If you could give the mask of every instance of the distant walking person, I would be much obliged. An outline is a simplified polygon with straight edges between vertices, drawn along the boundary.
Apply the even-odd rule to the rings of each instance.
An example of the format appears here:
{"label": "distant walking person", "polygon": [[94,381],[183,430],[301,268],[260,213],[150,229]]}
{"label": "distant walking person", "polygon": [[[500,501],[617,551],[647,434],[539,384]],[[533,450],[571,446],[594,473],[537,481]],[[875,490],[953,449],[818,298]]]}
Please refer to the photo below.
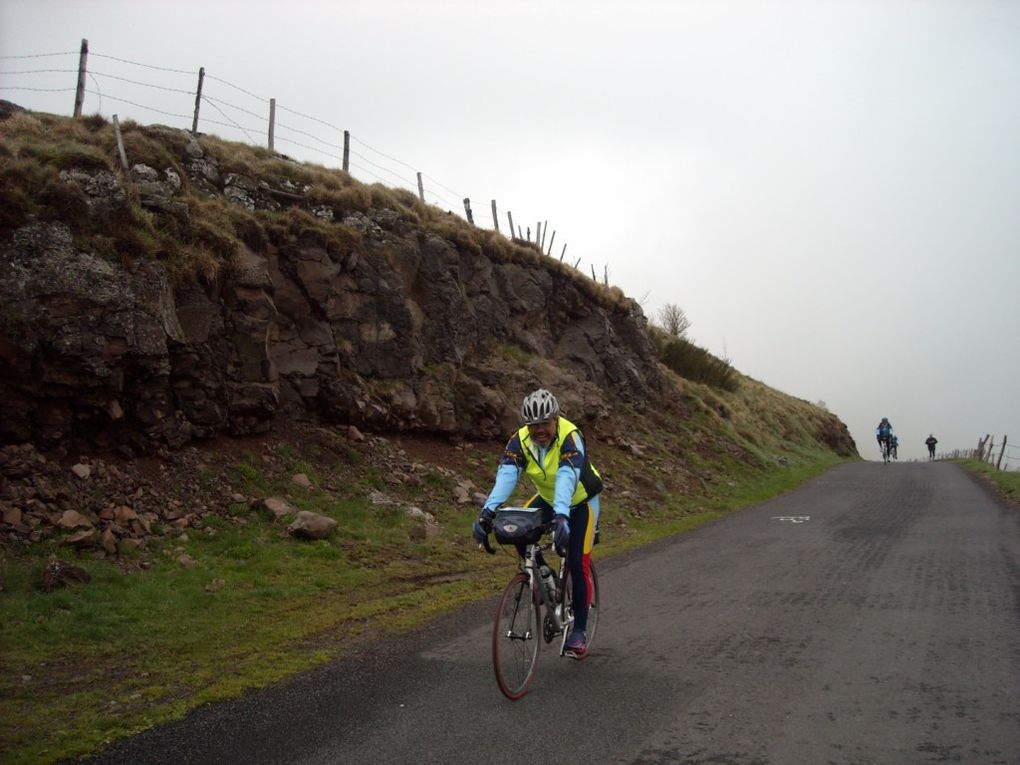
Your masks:
{"label": "distant walking person", "polygon": [[925,442],[928,448],[929,456],[929,460],[935,460],[935,447],[938,442],[936,438],[930,433],[928,437]]}

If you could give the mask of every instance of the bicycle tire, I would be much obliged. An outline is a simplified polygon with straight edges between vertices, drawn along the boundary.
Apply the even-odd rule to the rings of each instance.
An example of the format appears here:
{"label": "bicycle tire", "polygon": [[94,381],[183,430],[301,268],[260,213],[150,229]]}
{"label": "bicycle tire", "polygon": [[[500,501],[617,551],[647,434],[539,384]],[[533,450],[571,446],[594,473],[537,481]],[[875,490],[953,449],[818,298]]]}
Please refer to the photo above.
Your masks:
{"label": "bicycle tire", "polygon": [[[592,646],[597,630],[601,605],[597,572],[594,561],[589,561],[589,570],[591,575],[592,589],[586,628],[586,636],[588,648]],[[572,603],[572,584],[569,570],[565,570],[562,586],[562,602],[563,608],[561,613],[566,614],[572,625],[573,620]],[[569,630],[564,629],[561,647],[561,656],[563,653],[563,647],[568,636]]]}
{"label": "bicycle tire", "polygon": [[526,694],[534,677],[541,637],[540,612],[537,595],[532,589],[529,577],[523,572],[511,579],[500,597],[493,625],[492,642],[493,667],[497,683],[501,691],[508,699],[516,701]]}

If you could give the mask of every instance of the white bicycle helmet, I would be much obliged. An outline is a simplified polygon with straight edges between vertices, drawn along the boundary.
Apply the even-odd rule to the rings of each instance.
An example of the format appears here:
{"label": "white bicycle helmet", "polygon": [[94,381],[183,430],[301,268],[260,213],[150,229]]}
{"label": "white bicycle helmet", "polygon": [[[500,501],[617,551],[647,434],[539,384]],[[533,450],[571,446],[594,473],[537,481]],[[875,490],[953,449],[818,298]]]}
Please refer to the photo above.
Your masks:
{"label": "white bicycle helmet", "polygon": [[525,397],[522,404],[521,415],[524,424],[534,424],[552,419],[558,415],[560,411],[558,401],[552,393],[545,389],[537,389]]}

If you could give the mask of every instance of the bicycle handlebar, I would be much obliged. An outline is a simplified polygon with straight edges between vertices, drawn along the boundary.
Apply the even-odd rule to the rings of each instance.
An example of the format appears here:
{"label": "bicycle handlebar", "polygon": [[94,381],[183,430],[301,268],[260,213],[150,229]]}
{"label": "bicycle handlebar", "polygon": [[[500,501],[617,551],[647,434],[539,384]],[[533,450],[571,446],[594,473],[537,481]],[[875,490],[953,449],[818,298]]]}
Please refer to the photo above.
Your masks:
{"label": "bicycle handlebar", "polygon": [[[495,554],[496,548],[490,543],[491,527],[487,532],[481,546],[488,554]],[[543,536],[554,531],[556,524],[556,520],[540,526],[542,535]]]}

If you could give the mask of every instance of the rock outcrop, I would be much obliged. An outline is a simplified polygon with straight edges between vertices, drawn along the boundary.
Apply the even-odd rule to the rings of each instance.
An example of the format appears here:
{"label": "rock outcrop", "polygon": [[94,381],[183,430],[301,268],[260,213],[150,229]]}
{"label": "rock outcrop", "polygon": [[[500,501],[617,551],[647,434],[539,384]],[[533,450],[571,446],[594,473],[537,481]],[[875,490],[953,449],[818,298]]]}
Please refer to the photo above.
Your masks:
{"label": "rock outcrop", "polygon": [[244,213],[294,210],[331,232],[327,242],[298,227],[277,226],[272,236],[232,242],[231,267],[213,279],[177,281],[165,260],[121,251],[119,260],[89,249],[62,220],[31,220],[0,234],[0,391],[4,402],[0,441],[51,445],[76,440],[133,454],[222,434],[267,432],[280,417],[316,418],[376,430],[412,430],[481,437],[503,434],[516,422],[515,409],[522,393],[539,384],[555,389],[572,415],[590,422],[622,403],[640,406],[660,391],[661,380],[640,308],[632,301],[599,295],[609,291],[541,254],[510,258],[422,226],[403,210],[382,206],[354,212],[310,198],[306,187],[224,172],[195,139],[177,140],[183,151],[168,167],[134,166],[126,180],[107,170],[69,168],[59,178],[86,199],[89,216],[111,215],[133,203],[167,225],[197,227],[196,209],[180,199],[184,192],[224,199]]}

